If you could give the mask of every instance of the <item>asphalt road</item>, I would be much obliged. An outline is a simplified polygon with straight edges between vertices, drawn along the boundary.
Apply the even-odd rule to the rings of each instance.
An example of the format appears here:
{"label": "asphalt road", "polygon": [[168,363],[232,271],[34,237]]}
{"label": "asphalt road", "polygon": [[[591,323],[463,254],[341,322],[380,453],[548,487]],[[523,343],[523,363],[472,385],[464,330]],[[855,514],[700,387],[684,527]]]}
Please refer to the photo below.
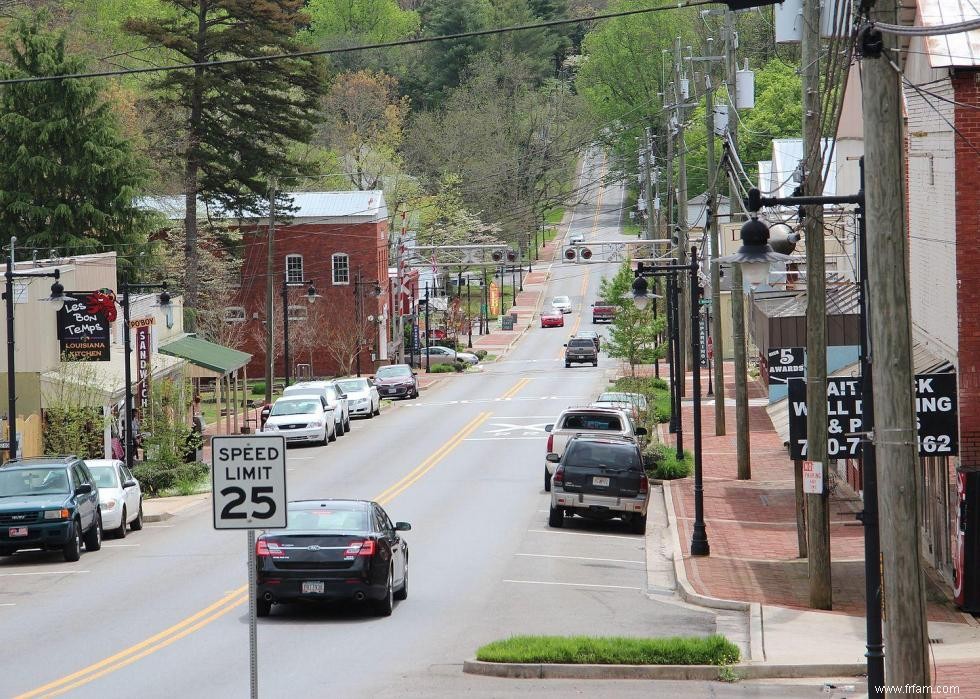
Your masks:
{"label": "asphalt road", "polygon": [[[389,697],[546,695],[635,696],[757,696],[820,695],[819,686],[626,682],[515,681],[463,676],[460,666],[482,643],[521,632],[642,635],[709,634],[716,630],[713,614],[663,598],[647,598],[643,539],[615,525],[568,524],[561,532],[547,528],[547,497],[542,488],[545,425],[566,405],[587,403],[605,386],[615,364],[603,355],[598,366],[563,368],[560,349],[572,330],[592,327],[587,311],[603,273],[613,273],[615,266],[555,264],[552,268],[550,295],[570,295],[575,309],[564,329],[532,328],[508,356],[479,373],[456,376],[372,420],[357,420],[351,433],[329,446],[291,449],[288,454],[289,498],[350,497],[378,499],[394,520],[410,520],[411,592],[388,619],[355,607],[278,606],[259,625],[259,667],[261,696]],[[21,553],[0,561],[0,696],[23,696],[240,698],[248,695],[249,676],[245,533],[213,531],[210,508],[204,504],[122,540],[108,540],[101,552],[84,553],[79,564],[65,564],[57,554]],[[584,202],[576,208],[571,230],[584,232],[587,240],[617,236],[623,198],[621,185],[601,186],[605,157],[589,152],[581,176]]]}

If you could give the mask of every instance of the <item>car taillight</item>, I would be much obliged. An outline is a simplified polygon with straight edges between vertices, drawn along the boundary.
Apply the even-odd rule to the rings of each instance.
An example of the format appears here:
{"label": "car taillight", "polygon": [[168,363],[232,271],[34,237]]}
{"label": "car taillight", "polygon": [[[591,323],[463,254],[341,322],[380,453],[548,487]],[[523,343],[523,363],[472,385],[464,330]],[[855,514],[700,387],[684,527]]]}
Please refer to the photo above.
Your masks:
{"label": "car taillight", "polygon": [[564,466],[559,465],[556,470],[553,477],[553,486],[563,486],[564,472]]}
{"label": "car taillight", "polygon": [[345,552],[345,559],[351,559],[357,556],[364,556],[368,557],[374,555],[376,548],[376,544],[374,540],[363,540],[350,543]]}
{"label": "car taillight", "polygon": [[639,494],[644,496],[648,494],[649,490],[649,480],[646,475],[642,475],[640,481]]}
{"label": "car taillight", "polygon": [[546,448],[547,453],[552,453],[553,451],[554,436],[553,434],[549,434],[547,442],[547,450]]}
{"label": "car taillight", "polygon": [[278,542],[272,541],[268,541],[264,539],[259,539],[256,543],[256,557],[286,558],[286,554],[282,550]]}

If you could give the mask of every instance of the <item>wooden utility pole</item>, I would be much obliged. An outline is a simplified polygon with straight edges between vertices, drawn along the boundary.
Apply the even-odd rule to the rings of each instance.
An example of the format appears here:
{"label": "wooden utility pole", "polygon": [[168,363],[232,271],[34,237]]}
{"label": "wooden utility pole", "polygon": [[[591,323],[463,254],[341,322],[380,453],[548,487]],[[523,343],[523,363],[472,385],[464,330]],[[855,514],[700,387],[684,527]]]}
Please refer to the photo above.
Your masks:
{"label": "wooden utility pole", "polygon": [[646,205],[647,218],[646,225],[646,238],[650,240],[654,239],[654,219],[655,213],[652,201],[652,145],[650,128],[646,127],[644,134],[643,161],[644,173],[644,194]]}
{"label": "wooden utility pole", "polygon": [[[677,154],[679,171],[678,176],[677,199],[676,256],[678,265],[687,265],[688,216],[687,201],[686,153],[684,120],[685,116],[684,103],[686,99],[681,87],[681,39],[676,37],[674,47],[674,87],[677,128]],[[681,339],[678,366],[681,378],[678,384],[679,396],[685,395],[685,367],[697,358],[686,357],[683,338],[687,337],[687,326],[690,316],[689,309],[690,297],[685,284],[679,290],[678,328]]]}
{"label": "wooden utility pole", "polygon": [[[810,607],[818,609],[832,609],[832,601],[828,471],[828,423],[826,386],[827,364],[826,353],[827,331],[826,310],[825,253],[822,206],[806,206],[805,231],[807,259],[807,460],[822,463],[824,477],[822,493],[807,495],[809,597]],[[821,49],[819,0],[804,0],[802,50],[804,170],[803,193],[809,196],[823,195],[823,165],[821,149],[820,55]]]}
{"label": "wooden utility pole", "polygon": [[[913,404],[907,237],[903,207],[905,201],[903,152],[901,76],[889,65],[899,46],[894,36],[884,34],[881,55],[873,58],[866,50],[862,65],[862,103],[865,125],[865,167],[872,175],[866,178],[867,248],[874,251],[868,258],[872,368],[874,387],[874,439],[878,468],[879,515],[884,597],[887,608],[885,631],[885,675],[888,684],[927,687],[931,685],[926,617],[926,596],[920,554],[919,477],[917,471],[918,454],[915,413]],[[871,20],[898,24],[899,20],[897,0],[878,0],[871,14]]]}
{"label": "wooden utility pole", "polygon": [[[737,478],[741,480],[751,480],[750,430],[748,397],[747,350],[746,342],[744,288],[741,265],[731,265],[731,296],[733,327],[733,354],[736,413],[736,436]],[[736,38],[734,12],[725,12],[725,56],[726,80],[730,101],[734,103],[737,67],[735,50]],[[729,209],[732,214],[741,207],[740,191],[732,174],[729,178]],[[728,131],[733,151],[737,143],[737,116],[733,104],[728,104]],[[730,220],[735,221],[734,215]]]}
{"label": "wooden utility pole", "polygon": [[720,282],[720,266],[716,260],[721,254],[718,221],[718,184],[716,169],[714,115],[714,91],[709,71],[706,75],[706,118],[707,148],[707,165],[709,189],[708,196],[709,229],[711,256],[710,276],[711,284],[711,323],[712,347],[714,354],[714,383],[713,390],[715,405],[714,411],[716,436],[726,435],[723,346],[722,335],[722,320],[720,310],[721,297]]}
{"label": "wooden utility pole", "polygon": [[[673,237],[675,229],[674,219],[675,217],[675,205],[674,205],[676,189],[674,183],[674,129],[668,123],[666,138],[666,219],[667,235],[665,236],[669,241]],[[665,254],[669,254],[670,247],[671,243],[667,243],[665,249]]]}
{"label": "wooden utility pole", "polygon": [[275,219],[276,184],[274,179],[269,182],[269,214],[267,244],[266,297],[266,326],[265,349],[266,353],[265,400],[268,405],[272,403],[274,377],[274,335],[275,331],[274,312],[274,287]]}

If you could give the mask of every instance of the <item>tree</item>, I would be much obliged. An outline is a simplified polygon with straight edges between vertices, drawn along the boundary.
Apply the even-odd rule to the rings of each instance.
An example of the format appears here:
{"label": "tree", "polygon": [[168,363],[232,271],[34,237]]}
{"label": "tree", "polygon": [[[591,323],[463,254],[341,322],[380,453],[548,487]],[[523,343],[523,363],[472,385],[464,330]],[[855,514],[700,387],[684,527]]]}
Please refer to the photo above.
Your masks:
{"label": "tree", "polygon": [[[5,231],[16,232],[19,245],[75,254],[98,251],[108,247],[128,256],[132,245],[144,242],[148,217],[133,205],[148,175],[145,163],[131,151],[97,82],[68,80],[7,85],[0,93],[0,223]],[[0,66],[0,76],[5,79],[81,72],[86,68],[83,61],[66,53],[65,34],[45,30],[46,15],[42,13],[30,19],[16,21],[6,40],[12,64]]]}
{"label": "tree", "polygon": [[352,43],[381,43],[399,39],[409,35],[418,28],[419,18],[416,12],[402,9],[395,0],[307,0],[306,11],[310,18],[310,32],[317,44],[348,37]]}
{"label": "tree", "polygon": [[[182,110],[186,117],[177,161],[182,170],[185,201],[186,298],[190,309],[198,308],[200,288],[197,197],[218,204],[227,211],[260,214],[266,209],[270,178],[296,176],[299,164],[291,154],[290,144],[311,139],[323,82],[322,62],[308,57],[170,71],[155,79],[151,86],[161,104]],[[166,48],[180,61],[197,64],[224,59],[257,57],[275,53],[292,53],[304,48],[297,37],[310,20],[301,10],[304,0],[164,0],[174,14],[161,18],[130,18],[123,24],[127,31]]]}
{"label": "tree", "polygon": [[664,345],[657,342],[664,329],[664,318],[654,318],[650,308],[638,309],[629,295],[634,277],[630,261],[626,260],[612,280],[604,277],[600,284],[600,298],[617,307],[616,314],[605,346],[607,354],[611,357],[621,359],[630,366],[630,377],[636,377],[636,367],[641,364],[648,364],[665,355]]}

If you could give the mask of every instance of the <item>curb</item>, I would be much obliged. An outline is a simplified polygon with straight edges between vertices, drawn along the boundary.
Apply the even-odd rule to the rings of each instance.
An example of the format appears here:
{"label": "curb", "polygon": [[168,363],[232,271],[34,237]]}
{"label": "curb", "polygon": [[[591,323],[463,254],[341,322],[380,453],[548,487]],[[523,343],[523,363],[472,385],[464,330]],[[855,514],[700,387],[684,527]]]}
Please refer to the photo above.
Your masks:
{"label": "curb", "polygon": [[174,514],[170,512],[163,512],[161,513],[148,515],[144,514],[143,521],[148,523],[161,522],[166,521],[173,518]]}
{"label": "curb", "polygon": [[740,680],[800,678],[852,677],[865,675],[866,664],[785,665],[739,664],[731,666],[693,665],[621,665],[522,663],[494,663],[475,660],[465,660],[462,671],[467,674],[505,678],[528,679],[628,679],[662,680],[729,681],[732,673]]}
{"label": "curb", "polygon": [[[143,521],[149,523],[162,522],[167,521],[184,512],[193,509],[199,504],[209,502],[211,498],[210,490],[209,492],[197,494],[201,497],[193,496],[195,499],[187,499],[177,504],[177,506],[163,511],[148,514],[144,512]],[[168,507],[175,504],[174,502],[166,503],[171,498],[153,498],[149,500],[144,500],[144,508],[149,504],[153,507],[152,503],[161,503],[161,506]]]}

